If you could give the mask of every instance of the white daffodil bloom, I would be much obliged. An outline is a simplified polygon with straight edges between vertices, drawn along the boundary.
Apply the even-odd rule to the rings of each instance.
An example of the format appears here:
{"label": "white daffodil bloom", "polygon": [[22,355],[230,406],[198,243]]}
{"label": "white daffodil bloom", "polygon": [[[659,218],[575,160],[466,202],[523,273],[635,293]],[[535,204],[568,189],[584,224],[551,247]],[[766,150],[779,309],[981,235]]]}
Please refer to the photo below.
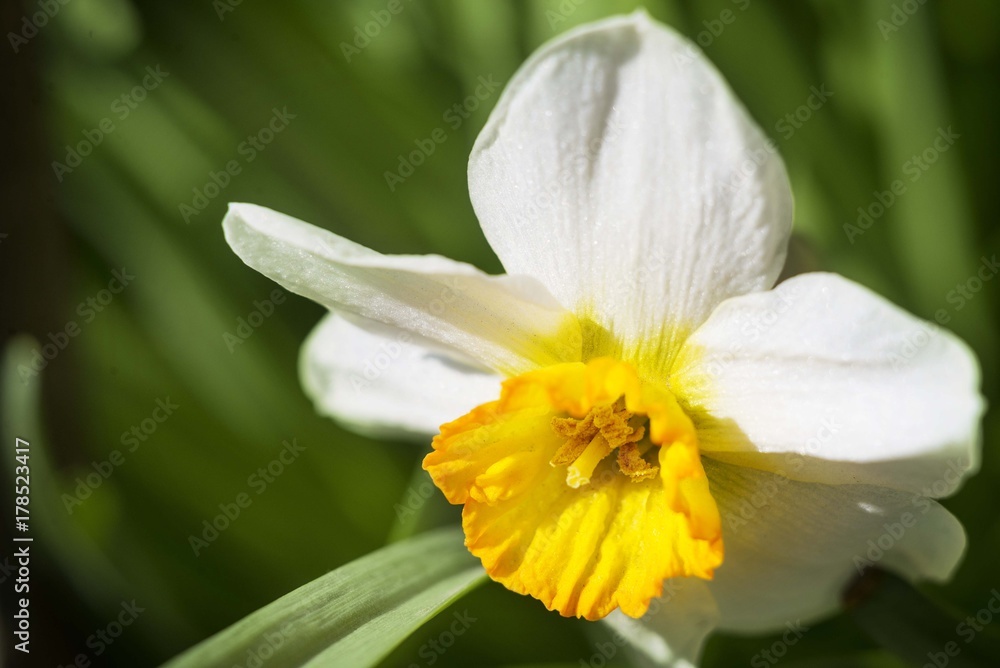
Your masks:
{"label": "white daffodil bloom", "polygon": [[783,163],[718,73],[693,45],[641,12],[580,27],[540,48],[512,79],[474,146],[469,165],[470,193],[484,232],[508,273],[497,277],[439,256],[386,256],[269,209],[233,203],[223,225],[228,243],[248,265],[331,310],[304,347],[300,372],[320,411],[366,433],[435,437],[424,465],[451,503],[462,504],[466,543],[493,579],[568,616],[609,619],[659,665],[690,665],[711,629],[760,632],[811,621],[838,608],[841,589],[866,566],[876,564],[915,579],[946,580],[965,549],[963,527],[933,499],[950,494],[977,465],[981,411],[977,360],[960,340],[923,323],[857,284],[830,273],[803,274],[773,287],[783,265],[792,219],[792,195]]}

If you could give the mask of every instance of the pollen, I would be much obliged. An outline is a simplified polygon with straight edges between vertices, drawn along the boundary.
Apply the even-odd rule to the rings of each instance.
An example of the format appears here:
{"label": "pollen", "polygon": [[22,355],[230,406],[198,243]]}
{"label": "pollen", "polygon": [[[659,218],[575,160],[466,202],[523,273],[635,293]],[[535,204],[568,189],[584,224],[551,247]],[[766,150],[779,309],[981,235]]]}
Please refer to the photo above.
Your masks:
{"label": "pollen", "polygon": [[551,466],[567,466],[566,484],[573,488],[578,488],[589,483],[595,469],[614,450],[618,450],[617,462],[619,471],[636,482],[654,477],[660,468],[646,461],[643,456],[653,445],[647,438],[643,447],[636,445],[645,437],[647,419],[644,415],[631,413],[626,408],[624,397],[620,397],[614,402],[593,407],[583,419],[553,417],[551,423],[553,431],[566,440],[549,462]]}
{"label": "pollen", "polygon": [[607,357],[540,368],[505,380],[499,399],[478,406],[464,416],[442,426],[423,465],[450,502],[464,505],[462,516],[467,548],[480,559],[489,576],[515,592],[531,595],[562,615],[597,620],[617,609],[634,618],[641,618],[668,578],[691,577],[710,579],[723,559],[721,519],[701,461],[695,427],[667,385],[643,380],[630,364]]}

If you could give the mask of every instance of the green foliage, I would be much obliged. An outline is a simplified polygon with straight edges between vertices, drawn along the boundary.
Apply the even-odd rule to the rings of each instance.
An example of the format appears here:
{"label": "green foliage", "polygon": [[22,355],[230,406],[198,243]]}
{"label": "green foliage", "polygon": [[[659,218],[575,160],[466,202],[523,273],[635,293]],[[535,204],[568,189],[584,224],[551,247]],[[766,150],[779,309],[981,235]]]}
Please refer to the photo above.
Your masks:
{"label": "green foliage", "polygon": [[198,645],[167,664],[164,668],[196,668],[202,666],[236,664],[255,656],[284,665],[342,666],[346,668],[374,665],[411,633],[454,600],[485,579],[482,568],[464,547],[461,532],[456,529],[441,529],[376,551],[299,588]]}
{"label": "green foliage", "polygon": [[[178,660],[178,665],[208,665],[203,652],[240,649],[217,640],[255,634],[308,596],[335,597],[337,578],[378,560],[403,559],[414,545],[443,550],[425,589],[374,571],[364,573],[400,616],[333,618],[352,598],[334,600],[314,630],[334,629],[307,650],[314,657],[324,643],[347,643],[346,623],[380,638],[379,651],[358,659],[357,666],[390,648],[474,579],[460,556],[461,537],[447,533],[409,539],[362,559],[388,542],[458,518],[455,510],[434,499],[417,518],[400,518],[393,506],[423,480],[411,475],[424,453],[418,446],[365,439],[317,416],[298,385],[297,348],[323,310],[291,296],[246,339],[225,339],[275,286],[243,265],[223,242],[220,224],[228,201],[249,201],[292,214],[384,252],[437,253],[500,271],[472,213],[466,186],[467,154],[497,97],[489,98],[454,127],[445,116],[489,74],[505,82],[534,47],[576,24],[638,7],[634,0],[402,0],[403,10],[355,53],[347,47],[387,0],[270,3],[229,0],[72,0],[24,49],[40,52],[47,162],[67,163],[67,150],[97,130],[101,140],[71,171],[46,173],[58,219],[36,254],[8,255],[13,235],[0,248],[41,297],[22,313],[37,339],[75,319],[83,330],[37,379],[45,388],[42,412],[52,484],[46,492],[46,575],[79,602],[51,616],[62,640],[41,652],[50,663],[70,663],[92,629],[108,624],[121,600],[135,598],[151,612],[107,652],[118,666],[164,661],[263,606],[278,600]],[[998,19],[988,0],[924,4],[893,31],[880,26],[901,2],[794,2],[650,0],[647,10],[700,42],[786,158],[796,197],[796,228],[821,265],[871,286],[926,319],[945,309],[949,327],[970,342],[982,360],[987,395],[996,399],[997,284],[960,303],[949,297],[1000,244],[995,187]],[[485,620],[435,662],[440,666],[523,664],[542,661],[572,665],[595,652],[588,625],[548,613],[536,603],[489,584],[462,601]],[[996,418],[986,420],[984,470],[947,504],[965,522],[971,550],[955,581],[934,593],[973,610],[987,598],[1000,538],[992,511],[1000,501]],[[843,617],[822,623],[788,654],[788,665],[815,657],[858,656],[856,666],[895,666]],[[844,231],[895,179],[908,178],[905,165],[949,125],[962,137],[860,237]],[[742,665],[776,638],[715,637],[708,644],[706,666]],[[384,174],[437,127],[448,137],[414,174],[390,189]],[[124,266],[136,280],[89,322],[76,309]],[[425,665],[421,644],[449,629],[444,613],[391,654],[385,665]],[[250,479],[293,438],[306,450],[259,494]],[[62,500],[117,450],[125,460],[69,513]],[[190,541],[242,493],[253,501],[197,554]],[[125,437],[167,397],[180,408],[132,451]],[[782,122],[824,83],[835,94],[789,135]],[[288,124],[260,149],[247,140],[285,109]],[[736,17],[714,35],[724,11]],[[155,83],[147,67],[168,72]]]}

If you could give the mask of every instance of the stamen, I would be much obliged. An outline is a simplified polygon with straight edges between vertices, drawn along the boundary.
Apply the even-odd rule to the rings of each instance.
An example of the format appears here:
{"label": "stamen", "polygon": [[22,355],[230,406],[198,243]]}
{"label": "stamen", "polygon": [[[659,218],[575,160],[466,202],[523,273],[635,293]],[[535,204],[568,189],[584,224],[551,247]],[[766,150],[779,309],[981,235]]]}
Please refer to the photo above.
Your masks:
{"label": "stamen", "polygon": [[658,474],[659,467],[651,464],[645,460],[639,447],[634,443],[626,443],[619,447],[617,460],[620,470],[631,478],[635,483],[644,480],[654,477]]}
{"label": "stamen", "polygon": [[596,466],[615,449],[619,448],[618,460],[621,471],[637,482],[655,476],[659,469],[644,460],[643,455],[653,444],[647,441],[637,446],[647,433],[643,423],[648,419],[643,414],[635,415],[627,410],[623,396],[613,403],[593,407],[583,419],[553,417],[551,424],[554,432],[566,439],[549,462],[553,466],[568,466],[566,481],[569,486],[576,488],[589,483]]}
{"label": "stamen", "polygon": [[558,434],[568,439],[559,449],[550,461],[551,466],[569,465],[580,456],[599,430],[593,424],[594,418],[590,413],[582,420],[554,417],[551,422],[553,430]]}
{"label": "stamen", "polygon": [[566,484],[573,488],[577,488],[590,482],[590,478],[595,468],[605,457],[611,453],[612,448],[602,434],[598,434],[593,439],[582,454],[567,468]]}
{"label": "stamen", "polygon": [[626,411],[623,397],[618,399],[614,405],[598,406],[592,410],[594,425],[599,428],[602,434],[614,447],[629,441],[629,437],[633,434],[633,428],[628,424],[632,414]]}
{"label": "stamen", "polygon": [[584,419],[580,420],[572,418],[564,418],[556,417],[552,418],[551,425],[553,429],[557,434],[565,436],[568,438],[573,437],[582,431],[594,429],[595,433],[597,429],[593,427],[594,416],[591,412]]}

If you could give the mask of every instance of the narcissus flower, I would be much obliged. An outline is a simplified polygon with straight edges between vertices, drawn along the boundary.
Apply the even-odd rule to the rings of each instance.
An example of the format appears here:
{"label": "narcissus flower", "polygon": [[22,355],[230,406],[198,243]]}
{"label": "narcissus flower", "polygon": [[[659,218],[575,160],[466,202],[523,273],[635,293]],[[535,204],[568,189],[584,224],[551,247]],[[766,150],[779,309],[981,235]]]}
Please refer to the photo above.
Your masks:
{"label": "narcissus flower", "polygon": [[978,424],[983,409],[975,358],[957,338],[917,320],[859,285],[829,273],[802,274],[773,287],[784,264],[793,211],[790,187],[782,161],[713,66],[685,39],[640,13],[578,28],[541,48],[511,80],[473,148],[469,166],[470,196],[484,232],[508,273],[497,277],[439,256],[386,256],[279,213],[248,204],[232,204],[224,224],[227,241],[247,264],[331,310],[304,347],[301,369],[305,385],[320,410],[366,433],[434,437],[424,466],[450,502],[462,505],[466,543],[493,579],[570,617],[611,618],[659,662],[694,660],[708,630],[761,631],[815,618],[836,608],[843,585],[874,562],[913,578],[947,579],[965,549],[962,525],[932,498],[949,495],[978,463]]}

